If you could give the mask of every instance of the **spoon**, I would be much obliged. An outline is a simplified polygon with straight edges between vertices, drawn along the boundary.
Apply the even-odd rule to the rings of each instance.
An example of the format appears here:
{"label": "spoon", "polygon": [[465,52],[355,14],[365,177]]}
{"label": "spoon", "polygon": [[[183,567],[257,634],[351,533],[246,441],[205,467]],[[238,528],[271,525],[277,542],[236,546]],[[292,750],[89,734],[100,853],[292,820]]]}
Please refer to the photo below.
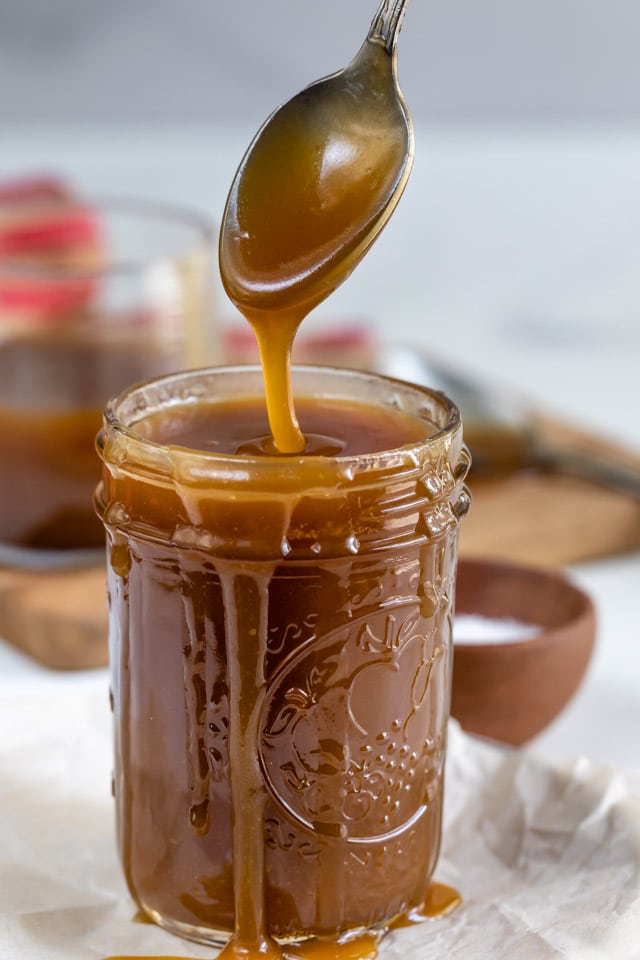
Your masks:
{"label": "spoon", "polygon": [[392,344],[386,346],[376,366],[378,372],[439,389],[448,394],[461,409],[465,427],[465,438],[471,449],[473,459],[472,476],[493,476],[510,474],[522,469],[532,469],[580,479],[640,501],[640,462],[635,467],[593,450],[576,450],[550,443],[538,427],[536,414],[517,392],[498,389],[460,373],[433,357],[424,355],[413,347]]}
{"label": "spoon", "polygon": [[359,52],[345,69],[310,85],[273,113],[255,136],[238,168],[229,193],[221,227],[219,256],[222,281],[228,296],[249,321],[256,333],[264,371],[269,419],[275,445],[279,452],[294,453],[305,449],[294,411],[290,378],[290,353],[295,331],[304,317],[350,275],[389,219],[407,183],[413,157],[413,132],[408,110],[398,86],[396,44],[408,0],[382,0]]}

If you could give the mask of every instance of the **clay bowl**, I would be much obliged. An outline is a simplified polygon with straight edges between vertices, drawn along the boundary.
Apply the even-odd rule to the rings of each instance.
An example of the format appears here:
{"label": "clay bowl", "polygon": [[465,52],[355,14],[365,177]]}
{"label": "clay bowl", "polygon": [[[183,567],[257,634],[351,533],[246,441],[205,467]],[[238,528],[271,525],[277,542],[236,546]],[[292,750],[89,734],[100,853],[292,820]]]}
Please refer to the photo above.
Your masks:
{"label": "clay bowl", "polygon": [[[482,640],[456,640],[454,650],[452,714],[465,730],[508,744],[521,745],[543,730],[566,706],[580,685],[592,653],[595,634],[595,613],[591,599],[559,573],[484,560],[464,559],[459,563],[456,593],[456,614],[476,614],[491,621],[503,620],[540,627],[531,637],[511,640],[506,637],[497,642]],[[521,635],[516,625],[513,636]]]}

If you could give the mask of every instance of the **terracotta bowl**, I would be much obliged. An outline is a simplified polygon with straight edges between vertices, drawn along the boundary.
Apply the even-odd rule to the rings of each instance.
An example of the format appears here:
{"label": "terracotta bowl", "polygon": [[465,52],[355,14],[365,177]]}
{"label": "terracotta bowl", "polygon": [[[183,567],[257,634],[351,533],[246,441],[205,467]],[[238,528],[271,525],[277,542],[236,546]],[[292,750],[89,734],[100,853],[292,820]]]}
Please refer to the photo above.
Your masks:
{"label": "terracotta bowl", "polygon": [[595,613],[591,599],[559,573],[483,560],[462,559],[459,564],[456,594],[456,613],[474,614],[492,621],[515,621],[514,637],[520,633],[520,624],[530,624],[540,629],[526,639],[503,639],[498,642],[479,640],[456,640],[454,650],[452,714],[467,731],[513,745],[521,745],[544,729],[566,706],[581,683],[592,653],[595,634]]}

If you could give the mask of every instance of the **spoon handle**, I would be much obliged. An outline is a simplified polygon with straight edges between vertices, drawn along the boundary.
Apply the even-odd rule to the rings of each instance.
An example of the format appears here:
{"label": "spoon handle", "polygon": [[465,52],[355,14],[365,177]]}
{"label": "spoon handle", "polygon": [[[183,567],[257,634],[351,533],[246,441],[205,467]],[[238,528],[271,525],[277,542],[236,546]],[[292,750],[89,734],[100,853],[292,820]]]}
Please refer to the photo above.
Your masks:
{"label": "spoon handle", "polygon": [[593,453],[563,450],[548,450],[541,447],[533,451],[536,465],[549,472],[584,480],[601,487],[630,497],[640,502],[640,469]]}
{"label": "spoon handle", "polygon": [[408,0],[382,0],[372,21],[367,40],[380,43],[384,46],[389,55],[393,54],[401,27]]}

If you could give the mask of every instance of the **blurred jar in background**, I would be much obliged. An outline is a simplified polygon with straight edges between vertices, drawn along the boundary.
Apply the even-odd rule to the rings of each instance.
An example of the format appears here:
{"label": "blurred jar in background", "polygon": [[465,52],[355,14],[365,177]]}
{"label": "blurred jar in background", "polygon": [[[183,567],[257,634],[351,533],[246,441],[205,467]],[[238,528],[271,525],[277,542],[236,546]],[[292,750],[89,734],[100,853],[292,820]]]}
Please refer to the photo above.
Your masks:
{"label": "blurred jar in background", "polygon": [[105,534],[93,511],[93,495],[100,471],[94,443],[105,401],[129,385],[170,372],[212,362],[213,330],[211,295],[212,259],[215,241],[213,226],[197,214],[143,201],[88,201],[76,197],[56,179],[41,179],[0,186],[0,563],[24,566],[72,564],[102,546]]}

